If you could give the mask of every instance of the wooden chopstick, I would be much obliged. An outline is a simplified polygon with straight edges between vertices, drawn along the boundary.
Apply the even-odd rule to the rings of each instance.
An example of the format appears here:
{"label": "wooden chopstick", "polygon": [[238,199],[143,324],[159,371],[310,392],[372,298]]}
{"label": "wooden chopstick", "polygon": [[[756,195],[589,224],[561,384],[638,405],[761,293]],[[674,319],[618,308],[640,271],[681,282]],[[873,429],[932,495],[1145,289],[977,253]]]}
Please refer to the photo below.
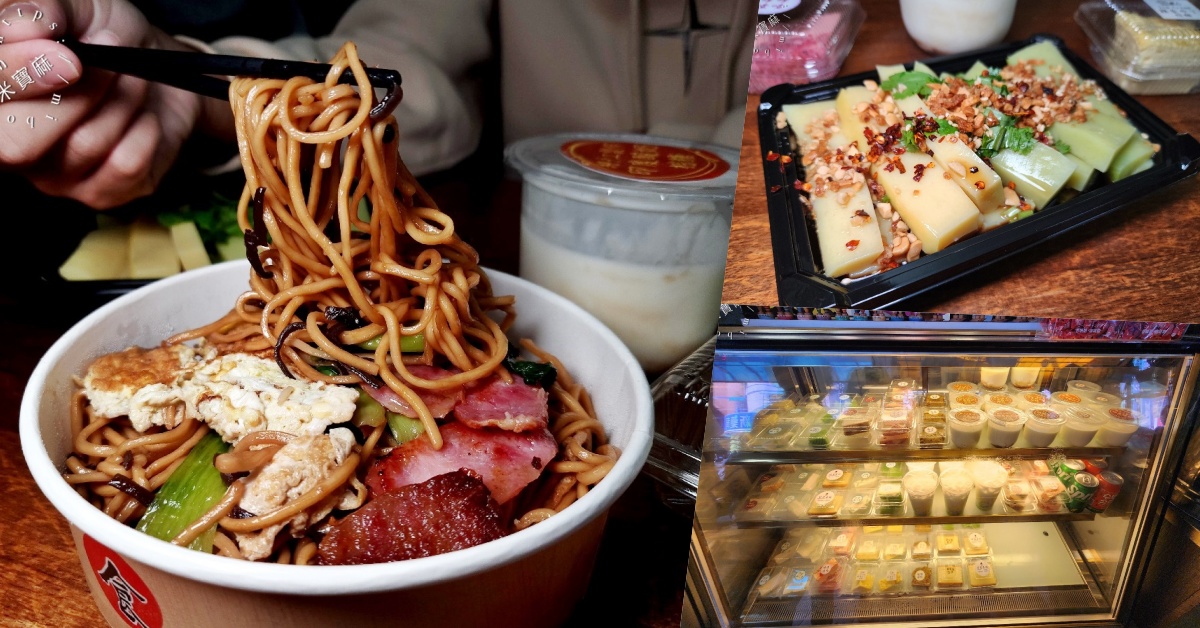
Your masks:
{"label": "wooden chopstick", "polygon": [[[298,76],[304,76],[319,81],[323,81],[331,69],[330,65],[307,62],[168,50],[99,45],[63,40],[62,43],[76,54],[85,67],[93,67],[146,79],[218,99],[228,99],[229,80],[218,77],[230,76],[287,79]],[[390,114],[402,99],[401,74],[394,69],[366,68],[371,85],[388,90],[372,109],[372,118],[378,120]],[[339,83],[353,84],[357,81],[347,69],[339,78]]]}

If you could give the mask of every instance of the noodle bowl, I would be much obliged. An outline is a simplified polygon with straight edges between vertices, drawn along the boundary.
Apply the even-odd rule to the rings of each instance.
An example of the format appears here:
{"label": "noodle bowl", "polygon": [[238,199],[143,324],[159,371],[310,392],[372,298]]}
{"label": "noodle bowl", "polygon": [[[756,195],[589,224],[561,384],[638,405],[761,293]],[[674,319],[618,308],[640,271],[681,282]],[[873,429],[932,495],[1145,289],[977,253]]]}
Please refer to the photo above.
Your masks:
{"label": "noodle bowl", "polygon": [[[255,617],[301,625],[394,625],[402,619],[419,626],[424,616],[430,625],[475,625],[481,616],[491,625],[552,625],[582,594],[607,510],[638,474],[649,450],[653,418],[648,388],[638,363],[615,335],[575,305],[528,282],[495,271],[488,273],[497,289],[516,296],[522,313],[511,329],[513,336],[532,337],[572,367],[572,375],[593,393],[596,413],[622,454],[606,478],[569,508],[539,524],[479,546],[435,556],[399,562],[346,566],[299,566],[232,560],[167,544],[113,520],[81,497],[62,479],[62,463],[73,449],[67,417],[74,380],[95,357],[133,344],[150,345],[180,330],[200,326],[218,316],[239,295],[250,265],[234,262],[189,272],[150,285],[110,302],[75,325],[45,354],[32,375],[22,401],[20,432],[24,457],[40,491],[71,524],[87,578],[102,612],[116,625],[124,625],[104,595],[82,546],[84,534],[126,560],[158,600],[166,625],[240,625]],[[525,622],[535,610],[543,620]]]}

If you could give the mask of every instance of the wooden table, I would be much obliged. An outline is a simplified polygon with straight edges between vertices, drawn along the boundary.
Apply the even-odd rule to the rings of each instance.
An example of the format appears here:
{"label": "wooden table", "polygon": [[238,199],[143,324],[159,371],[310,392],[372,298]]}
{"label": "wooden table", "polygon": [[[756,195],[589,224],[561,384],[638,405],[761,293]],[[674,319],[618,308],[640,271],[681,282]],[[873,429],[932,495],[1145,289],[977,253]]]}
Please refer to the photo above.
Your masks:
{"label": "wooden table", "polygon": [[[957,313],[1186,322],[1200,321],[1200,200],[1200,179],[1194,177],[1182,183],[1150,194],[1137,203],[984,270],[907,302],[901,309]],[[722,299],[726,304],[779,305],[756,113],[759,99],[752,94],[747,103],[727,267]],[[896,0],[863,0],[867,18],[842,69],[843,76],[871,70],[878,64],[906,63],[928,57],[905,34]],[[1070,49],[1090,60],[1088,38],[1072,17],[1078,2],[1020,0],[1007,41],[1020,41],[1040,32],[1059,35]],[[1137,99],[1176,130],[1200,136],[1200,95],[1142,96]]]}

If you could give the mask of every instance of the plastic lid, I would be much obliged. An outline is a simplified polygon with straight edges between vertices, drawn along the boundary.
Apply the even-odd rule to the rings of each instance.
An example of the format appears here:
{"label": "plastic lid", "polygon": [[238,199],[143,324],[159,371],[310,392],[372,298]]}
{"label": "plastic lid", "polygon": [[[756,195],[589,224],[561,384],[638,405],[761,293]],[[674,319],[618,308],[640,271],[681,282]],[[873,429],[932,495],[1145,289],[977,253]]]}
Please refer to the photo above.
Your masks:
{"label": "plastic lid", "polygon": [[1138,423],[1138,416],[1133,411],[1122,408],[1107,408],[1104,414],[1111,419],[1122,422],[1129,423]]}
{"label": "plastic lid", "polygon": [[1057,412],[1049,408],[1034,408],[1027,413],[1030,415],[1030,420],[1037,423],[1050,425],[1063,423],[1066,420]]}
{"label": "plastic lid", "polygon": [[750,93],[759,93],[774,85],[786,83],[802,84],[831,78],[838,73],[856,38],[866,14],[856,0],[829,0],[811,3],[801,2],[792,10],[778,10],[793,2],[786,0],[763,0],[760,4],[760,20],[757,25],[751,64]]}
{"label": "plastic lid", "polygon": [[505,160],[529,182],[551,192],[586,202],[654,211],[689,211],[689,202],[700,200],[732,205],[739,157],[737,151],[721,146],[641,134],[580,133],[539,136],[518,141],[505,148]]}
{"label": "plastic lid", "polygon": [[1074,14],[1076,20],[1092,41],[1094,50],[1099,53],[1098,62],[1133,79],[1141,81],[1200,77],[1200,8],[1184,0],[1096,0],[1082,3]]}

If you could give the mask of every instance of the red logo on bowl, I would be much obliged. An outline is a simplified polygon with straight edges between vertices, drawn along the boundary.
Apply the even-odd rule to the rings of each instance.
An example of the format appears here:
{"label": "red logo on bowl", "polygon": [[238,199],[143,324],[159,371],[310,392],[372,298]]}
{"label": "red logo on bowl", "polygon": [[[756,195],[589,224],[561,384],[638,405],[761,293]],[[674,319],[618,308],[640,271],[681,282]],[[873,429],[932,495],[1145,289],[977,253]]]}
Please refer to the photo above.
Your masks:
{"label": "red logo on bowl", "polygon": [[720,176],[730,169],[730,165],[717,155],[707,150],[648,144],[591,140],[577,140],[563,144],[561,148],[564,155],[587,168],[601,173],[640,180],[678,182],[712,179]]}
{"label": "red logo on bowl", "polygon": [[161,611],[153,595],[147,586],[127,562],[110,549],[84,534],[83,539],[84,548],[91,569],[108,602],[121,618],[132,628],[161,628],[163,624]]}

